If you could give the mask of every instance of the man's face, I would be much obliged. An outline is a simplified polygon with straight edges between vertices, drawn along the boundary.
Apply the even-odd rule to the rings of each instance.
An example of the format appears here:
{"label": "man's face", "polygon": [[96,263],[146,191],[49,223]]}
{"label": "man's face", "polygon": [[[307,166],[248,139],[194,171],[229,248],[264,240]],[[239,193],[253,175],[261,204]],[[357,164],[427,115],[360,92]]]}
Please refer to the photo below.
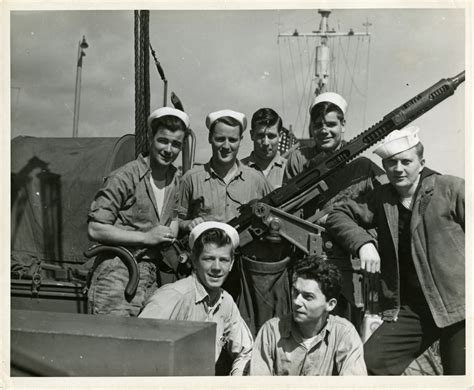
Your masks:
{"label": "man's face", "polygon": [[218,164],[233,164],[236,160],[241,140],[240,130],[239,126],[230,126],[224,123],[220,122],[215,125],[212,133],[209,134],[209,142],[212,147],[212,153],[214,162]]}
{"label": "man's face", "polygon": [[405,151],[404,151],[382,160],[382,163],[390,183],[394,186],[396,190],[402,193],[414,186],[419,174],[423,168],[425,163],[424,159],[419,158],[414,147]]}
{"label": "man's face", "polygon": [[156,131],[150,142],[150,156],[158,165],[166,167],[173,163],[177,157],[182,148],[185,132],[181,130],[171,131],[162,127]]}
{"label": "man's face", "polygon": [[310,124],[310,133],[316,143],[316,148],[318,151],[331,152],[337,149],[341,143],[344,130],[343,124],[339,118],[337,112],[331,111],[326,114],[323,119],[322,117],[312,118]]}
{"label": "man's face", "polygon": [[193,259],[194,268],[198,278],[207,291],[215,291],[222,287],[224,282],[232,268],[233,263],[232,246],[231,244],[219,247],[212,243],[204,245],[201,254],[197,259]]}
{"label": "man's face", "polygon": [[333,310],[336,305],[337,301],[333,298],[328,301],[315,280],[302,278],[298,276],[293,282],[292,291],[292,302],[293,318],[296,323],[315,323],[324,315]]}
{"label": "man's face", "polygon": [[275,156],[278,150],[279,139],[278,126],[276,125],[270,127],[262,126],[258,126],[250,131],[251,136],[254,146],[254,152],[257,157],[262,160],[267,161],[272,160]]}

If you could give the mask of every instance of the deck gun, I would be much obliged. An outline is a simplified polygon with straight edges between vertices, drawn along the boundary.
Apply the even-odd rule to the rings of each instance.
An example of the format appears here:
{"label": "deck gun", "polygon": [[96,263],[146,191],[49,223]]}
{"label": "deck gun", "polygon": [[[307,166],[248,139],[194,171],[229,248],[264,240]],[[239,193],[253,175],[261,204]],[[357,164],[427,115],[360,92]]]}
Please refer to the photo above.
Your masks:
{"label": "deck gun", "polygon": [[[291,214],[309,201],[318,206],[318,197],[327,190],[326,180],[338,170],[370,147],[376,144],[394,130],[401,129],[453,94],[456,89],[465,79],[465,71],[454,77],[441,80],[383,117],[383,119],[354,138],[314,167],[308,169],[293,178],[283,186],[270,193],[256,202],[251,202],[241,207],[239,215],[228,223],[239,231],[242,247],[256,239],[265,239],[277,243],[282,237],[299,248],[306,254],[316,254],[321,251],[321,242],[317,237],[323,229],[307,220],[303,220]],[[253,245],[251,251],[256,251]],[[322,198],[319,203],[323,202]]]}
{"label": "deck gun", "polygon": [[[316,218],[305,220],[292,214],[309,201],[315,202],[316,208],[323,200],[317,198],[328,189],[325,180],[360,154],[381,140],[394,130],[402,128],[453,94],[456,89],[465,79],[465,71],[454,77],[443,79],[386,115],[382,120],[359,135],[315,166],[297,175],[283,186],[260,199],[242,206],[237,217],[228,222],[237,229],[240,235],[240,246],[242,254],[259,260],[280,259],[288,254],[288,248],[292,246],[306,254],[318,254],[324,251],[322,235],[325,229],[313,223]],[[129,270],[129,282],[126,293],[127,300],[131,300],[135,294],[138,277],[138,268],[135,257],[117,254]],[[182,264],[187,262],[186,246],[187,236],[173,244]],[[87,258],[100,252],[109,251],[109,247],[100,245],[85,252]],[[261,245],[261,240],[266,241],[267,245]],[[282,238],[292,245],[286,245]]]}

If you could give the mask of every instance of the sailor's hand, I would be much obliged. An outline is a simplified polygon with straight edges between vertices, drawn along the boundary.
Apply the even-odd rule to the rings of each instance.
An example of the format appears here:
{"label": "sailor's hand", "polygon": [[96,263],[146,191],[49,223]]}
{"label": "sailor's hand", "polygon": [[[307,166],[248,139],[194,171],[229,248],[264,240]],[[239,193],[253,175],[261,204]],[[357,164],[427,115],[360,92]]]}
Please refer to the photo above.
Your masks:
{"label": "sailor's hand", "polygon": [[205,221],[203,217],[197,217],[192,220],[188,221],[187,228],[187,229],[189,232],[195,227],[201,223]]}
{"label": "sailor's hand", "polygon": [[359,250],[359,257],[361,261],[361,269],[369,273],[375,273],[380,272],[380,257],[378,252],[375,246],[371,241],[361,246]]}
{"label": "sailor's hand", "polygon": [[174,231],[169,226],[159,225],[154,227],[150,230],[144,233],[144,244],[147,246],[154,246],[163,243],[172,243],[176,239]]}

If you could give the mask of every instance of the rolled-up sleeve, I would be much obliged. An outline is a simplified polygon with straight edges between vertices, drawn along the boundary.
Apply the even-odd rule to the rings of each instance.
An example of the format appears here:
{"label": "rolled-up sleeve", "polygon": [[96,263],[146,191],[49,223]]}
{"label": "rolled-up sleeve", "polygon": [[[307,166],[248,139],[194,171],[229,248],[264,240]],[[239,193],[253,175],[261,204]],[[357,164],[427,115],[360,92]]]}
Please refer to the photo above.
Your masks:
{"label": "rolled-up sleeve", "polygon": [[130,196],[128,188],[129,189],[133,181],[125,175],[116,174],[110,176],[105,179],[103,187],[97,192],[91,205],[88,215],[88,222],[93,221],[106,224],[114,224],[117,219],[119,211],[121,210],[127,200]]}

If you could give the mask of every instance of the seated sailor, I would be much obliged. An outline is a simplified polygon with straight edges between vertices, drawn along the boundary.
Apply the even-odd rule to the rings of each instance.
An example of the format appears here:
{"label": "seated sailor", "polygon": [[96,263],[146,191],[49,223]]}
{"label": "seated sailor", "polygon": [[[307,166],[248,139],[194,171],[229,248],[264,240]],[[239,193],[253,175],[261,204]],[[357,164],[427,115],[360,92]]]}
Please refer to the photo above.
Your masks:
{"label": "seated sailor", "polygon": [[296,260],[293,273],[292,295],[293,313],[279,318],[272,318],[263,325],[256,338],[250,365],[250,375],[296,375],[300,376],[321,375],[367,375],[362,342],[354,326],[346,319],[329,314],[336,306],[341,287],[341,275],[337,267],[319,255]]}
{"label": "seated sailor", "polygon": [[251,334],[230,294],[221,288],[234,264],[234,253],[239,244],[239,235],[234,228],[224,223],[209,221],[200,224],[193,228],[189,237],[189,245],[192,251],[191,256],[193,268],[193,273],[189,277],[164,286],[156,291],[149,300],[139,317],[161,319],[199,321],[212,321],[217,324],[216,337],[216,363],[223,350],[227,352],[232,361],[231,375],[242,375],[250,357],[253,343],[253,339]]}

